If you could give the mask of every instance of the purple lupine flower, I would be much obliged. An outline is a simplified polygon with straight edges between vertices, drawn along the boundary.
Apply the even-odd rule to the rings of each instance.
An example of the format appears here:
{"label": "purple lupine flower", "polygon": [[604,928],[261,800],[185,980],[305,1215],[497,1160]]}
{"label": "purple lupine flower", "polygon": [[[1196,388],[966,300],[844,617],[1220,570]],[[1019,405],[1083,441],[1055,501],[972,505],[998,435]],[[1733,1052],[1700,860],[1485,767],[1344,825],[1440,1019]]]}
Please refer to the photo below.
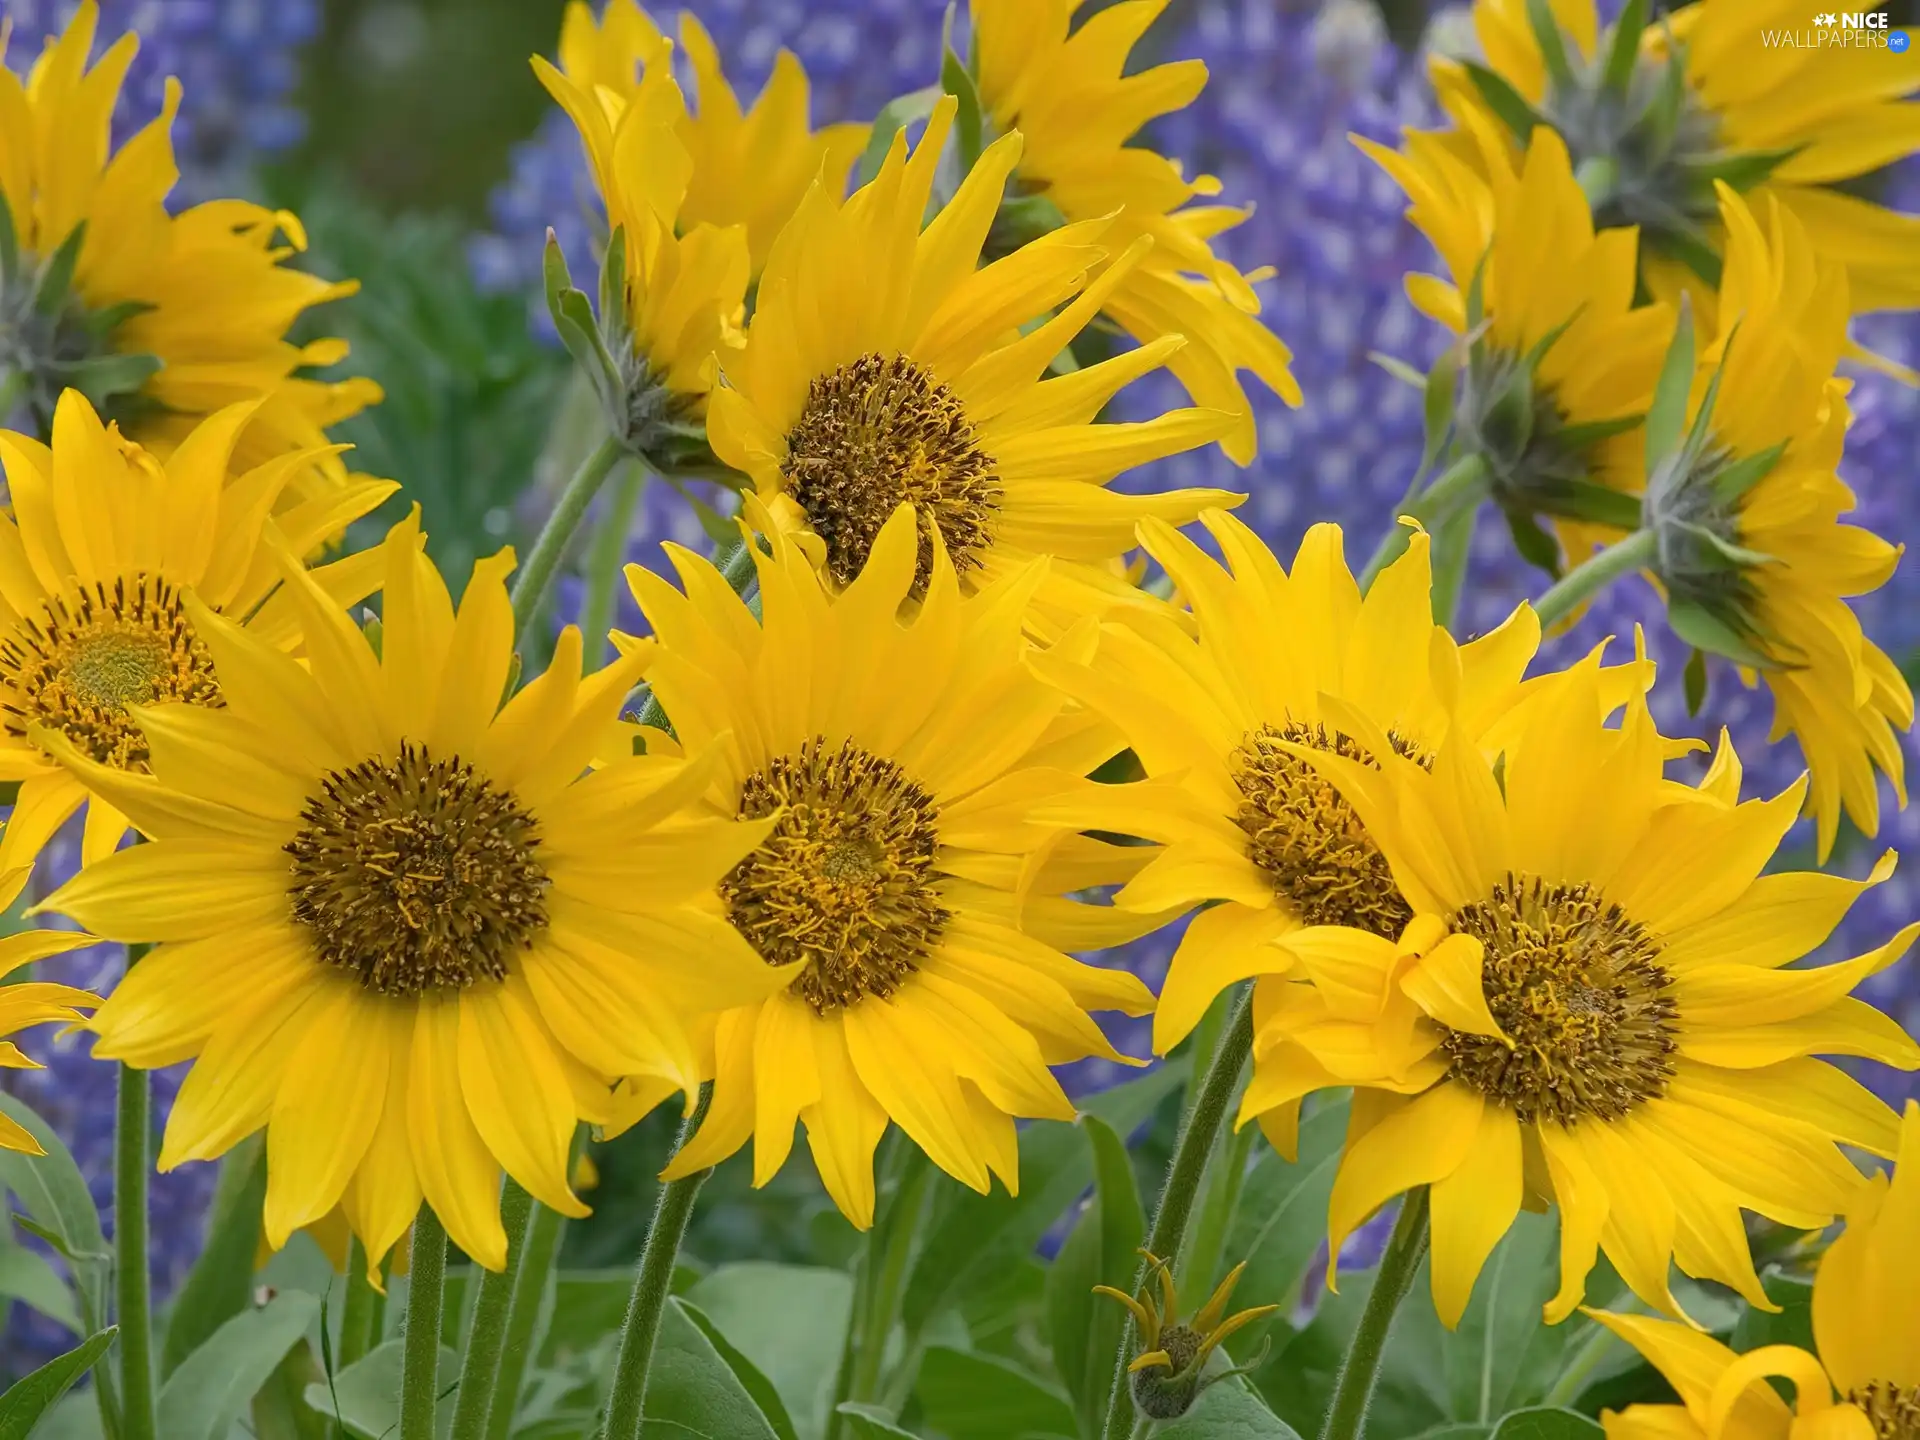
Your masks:
{"label": "purple lupine flower", "polygon": [[[304,135],[305,117],[289,101],[298,76],[300,49],[319,31],[319,0],[102,0],[97,52],[131,29],[142,41],[115,114],[114,135],[117,144],[158,114],[167,77],[178,77],[185,93],[172,134],[182,176],[173,200],[188,203],[246,191],[245,177],[254,160],[296,144]],[[78,0],[0,0],[0,11],[14,26],[8,62],[24,71],[49,38],[60,34],[78,7]]]}

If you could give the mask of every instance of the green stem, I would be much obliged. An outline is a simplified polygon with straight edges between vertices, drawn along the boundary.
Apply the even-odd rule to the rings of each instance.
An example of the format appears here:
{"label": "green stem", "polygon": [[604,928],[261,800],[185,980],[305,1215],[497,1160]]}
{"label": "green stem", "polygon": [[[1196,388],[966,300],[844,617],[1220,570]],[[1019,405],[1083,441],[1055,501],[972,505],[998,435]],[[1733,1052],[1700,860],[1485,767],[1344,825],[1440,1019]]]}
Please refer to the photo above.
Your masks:
{"label": "green stem", "polygon": [[1589,1321],[1592,1331],[1558,1377],[1542,1402],[1544,1407],[1571,1407],[1604,1356],[1617,1342],[1617,1337],[1603,1325]]}
{"label": "green stem", "polygon": [[565,487],[546,522],[512,588],[512,606],[517,636],[528,630],[546,595],[566,550],[603,482],[625,452],[618,442],[609,436],[585,459]]}
{"label": "green stem", "polygon": [[[713,563],[736,594],[744,595],[757,574],[750,549],[746,544],[738,544],[714,557]],[[637,719],[640,725],[660,728],[666,721],[665,709],[655,694],[649,688],[644,705],[640,709]]]}
{"label": "green stem", "polygon": [[615,598],[626,554],[626,543],[647,474],[637,463],[621,467],[609,498],[608,513],[595,537],[587,562],[586,588],[578,622],[584,639],[585,663],[589,669],[597,668],[603,658],[615,608]]}
{"label": "green stem", "polygon": [[[156,1440],[157,1427],[153,1370],[151,1288],[148,1247],[148,1189],[151,1137],[151,1093],[148,1073],[122,1064],[118,1073],[114,1211],[116,1266],[116,1313],[122,1385],[122,1440]],[[130,951],[129,964],[139,958]]]}
{"label": "green stem", "polygon": [[[1216,1137],[1251,1051],[1253,1027],[1250,991],[1239,999],[1227,1035],[1219,1046],[1187,1113],[1145,1246],[1152,1255],[1170,1259],[1180,1252],[1191,1213]],[[1134,1417],[1126,1370],[1135,1342],[1134,1324],[1129,1319],[1118,1347],[1103,1434],[1104,1440],[1128,1440]],[[1144,1263],[1134,1281],[1136,1291],[1147,1277]]]}
{"label": "green stem", "polygon": [[510,1245],[501,1272],[482,1270],[476,1304],[466,1341],[466,1349],[455,1404],[450,1440],[484,1440],[499,1373],[499,1363],[504,1345],[511,1301],[515,1290],[533,1202],[527,1191],[509,1177],[504,1181],[500,1217]]}
{"label": "green stem", "polygon": [[408,1304],[404,1321],[399,1440],[435,1440],[439,1378],[438,1374],[447,1246],[445,1230],[431,1207],[423,1204],[415,1220],[411,1256]]}
{"label": "green stem", "polygon": [[1440,524],[1434,532],[1431,599],[1432,614],[1437,624],[1451,627],[1455,618],[1471,555],[1474,532],[1479,511],[1475,508],[1467,507],[1456,511]]}
{"label": "green stem", "polygon": [[842,1440],[847,1420],[838,1407],[848,1401],[873,1401],[879,1391],[886,1344],[897,1318],[931,1170],[927,1161],[903,1133],[890,1134],[881,1167],[879,1212],[857,1260],[855,1288],[828,1412],[825,1440]]}
{"label": "green stem", "polygon": [[1543,630],[1570,614],[1586,601],[1623,576],[1651,565],[1657,557],[1657,538],[1655,530],[1639,530],[1591,556],[1556,582],[1534,605]]}
{"label": "green stem", "polygon": [[378,1293],[369,1279],[366,1251],[357,1235],[350,1240],[347,1262],[346,1293],[341,1319],[340,1342],[336,1355],[336,1366],[343,1370],[365,1356],[378,1343],[375,1328],[375,1303]]}
{"label": "green stem", "polygon": [[[680,1247],[699,1192],[712,1170],[704,1169],[661,1186],[637,1273],[624,1324],[602,1440],[640,1440],[648,1375]],[[675,1147],[676,1154],[690,1139],[705,1116],[711,1097],[711,1084],[702,1087],[699,1104],[683,1123]]]}
{"label": "green stem", "polygon": [[1369,588],[1382,571],[1406,551],[1410,537],[1410,529],[1399,522],[1401,516],[1409,516],[1430,530],[1441,524],[1461,508],[1475,509],[1487,493],[1491,473],[1485,461],[1479,454],[1469,454],[1456,461],[1429,486],[1406,499],[1396,511],[1390,529],[1377,546],[1359,578],[1362,591]]}
{"label": "green stem", "polygon": [[1408,1191],[1374,1279],[1373,1287],[1339,1373],[1334,1396],[1319,1440],[1359,1440],[1395,1314],[1410,1288],[1429,1241],[1427,1189],[1423,1186]]}
{"label": "green stem", "polygon": [[1218,1278],[1223,1251],[1236,1213],[1254,1138],[1258,1133],[1255,1127],[1246,1127],[1223,1136],[1217,1145],[1216,1162],[1209,1165],[1207,1188],[1197,1224],[1193,1227],[1185,1260],[1177,1269],[1183,1283],[1196,1294],[1209,1294]]}
{"label": "green stem", "polygon": [[509,1440],[523,1380],[532,1361],[539,1319],[564,1227],[564,1217],[550,1208],[536,1203],[528,1220],[523,1255],[515,1282],[487,1431],[488,1440]]}

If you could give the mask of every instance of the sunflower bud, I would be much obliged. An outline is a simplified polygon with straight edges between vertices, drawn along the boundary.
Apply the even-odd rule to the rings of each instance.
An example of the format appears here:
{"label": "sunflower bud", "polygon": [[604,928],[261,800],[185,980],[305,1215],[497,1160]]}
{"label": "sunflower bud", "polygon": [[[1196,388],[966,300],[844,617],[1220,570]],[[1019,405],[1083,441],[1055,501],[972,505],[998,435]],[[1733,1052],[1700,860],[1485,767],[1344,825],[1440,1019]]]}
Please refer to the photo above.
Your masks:
{"label": "sunflower bud", "polygon": [[1137,1295],[1130,1296],[1108,1286],[1095,1286],[1094,1291],[1124,1304],[1134,1319],[1140,1351],[1128,1366],[1132,1396],[1140,1413],[1158,1421],[1180,1417],[1210,1385],[1242,1370],[1227,1369],[1205,1376],[1208,1360],[1223,1341],[1241,1328],[1278,1310],[1276,1305],[1259,1306],[1226,1316],[1229,1299],[1245,1268],[1244,1262],[1234,1268],[1190,1321],[1180,1323],[1178,1295],[1168,1262],[1142,1249],[1149,1268]]}

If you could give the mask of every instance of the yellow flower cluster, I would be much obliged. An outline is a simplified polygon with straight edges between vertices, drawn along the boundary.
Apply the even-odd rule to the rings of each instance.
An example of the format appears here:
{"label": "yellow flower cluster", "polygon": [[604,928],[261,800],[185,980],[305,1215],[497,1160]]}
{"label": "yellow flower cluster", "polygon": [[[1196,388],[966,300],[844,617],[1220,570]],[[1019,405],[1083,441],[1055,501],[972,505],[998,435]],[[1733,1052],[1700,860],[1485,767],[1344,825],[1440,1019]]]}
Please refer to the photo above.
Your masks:
{"label": "yellow flower cluster", "polygon": [[[1690,429],[1730,524],[1726,543],[1771,557],[1737,573],[1784,723],[1803,737],[1813,780],[1751,800],[1730,743],[1690,782],[1647,708],[1654,665],[1603,644],[1566,670],[1531,674],[1542,626],[1532,607],[1467,641],[1437,621],[1433,543],[1422,529],[1363,587],[1333,526],[1314,526],[1288,564],[1227,512],[1235,494],[1109,490],[1123,471],[1207,443],[1251,453],[1241,368],[1293,393],[1248,281],[1207,245],[1237,214],[1187,205],[1213,188],[1125,141],[1205,79],[1190,66],[1124,71],[1156,3],[976,5],[984,145],[963,177],[942,173],[959,101],[936,102],[916,145],[896,134],[847,195],[858,131],[808,129],[804,77],[789,59],[744,116],[697,24],[682,30],[701,92],[689,108],[664,34],[629,0],[573,6],[549,86],[577,124],[624,251],[630,354],[740,477],[739,547],[626,574],[651,633],[613,636],[617,659],[583,675],[586,636],[565,628],[541,674],[520,674],[510,549],[449,582],[426,557],[417,513],[369,550],[316,566],[313,550],[391,488],[344,477],[315,432],[261,426],[303,394],[287,368],[222,404],[169,403],[167,429],[107,422],[78,390],[58,395],[45,436],[0,435],[11,513],[0,521],[0,778],[21,785],[0,852],[9,897],[58,826],[85,804],[85,866],[38,907],[147,952],[88,1021],[103,1059],[192,1067],[167,1126],[161,1165],[214,1157],[265,1129],[269,1242],[340,1211],[377,1266],[425,1204],[480,1265],[502,1266],[501,1173],[562,1214],[581,1214],[569,1154],[582,1122],[612,1134],[676,1093],[702,1109],[669,1179],[751,1149],[756,1184],[783,1168],[800,1125],[824,1185],[855,1226],[874,1222],[874,1151],[890,1125],[975,1191],[1019,1185],[1016,1120],[1073,1118],[1052,1066],[1114,1051],[1093,1012],[1150,1013],[1162,1055],[1244,981],[1252,1068],[1238,1114],[1290,1153],[1305,1099],[1349,1088],[1353,1107],[1328,1218],[1333,1247],[1395,1196],[1421,1189],[1431,1207],[1433,1301],[1451,1325],[1521,1207],[1559,1211],[1561,1281],[1548,1318],[1571,1314],[1602,1254],[1648,1308],[1679,1318],[1672,1266],[1765,1306],[1742,1211],[1807,1230],[1852,1217],[1823,1274],[1822,1359],[1723,1355],[1689,1330],[1611,1320],[1673,1373],[1689,1418],[1618,1417],[1613,1434],[1787,1435],[1765,1374],[1796,1378],[1802,1416],[1842,1403],[1870,1425],[1915,1404],[1920,1351],[1878,1341],[1847,1294],[1912,1298],[1920,1132],[1821,1056],[1920,1068],[1920,1046],[1852,992],[1903,954],[1920,924],[1856,959],[1809,965],[1867,881],[1770,867],[1804,806],[1830,846],[1841,806],[1872,828],[1875,767],[1896,778],[1912,698],[1839,600],[1886,579],[1892,548],[1840,523],[1847,273],[1822,261],[1797,198],[1716,196],[1725,267],[1695,365],[1689,317],[1641,295],[1635,234],[1597,222],[1565,139],[1546,126],[1515,148],[1483,116],[1379,158],[1406,187],[1451,276],[1413,285],[1427,311],[1532,378],[1546,440],[1600,453],[1586,484],[1654,493],[1631,452]],[[79,304],[139,294],[143,269],[195,257],[236,347],[272,328],[234,297],[278,270],[252,216],[166,219],[153,198],[142,223],[88,229]],[[64,187],[83,159],[26,146],[0,96],[0,163],[23,252],[159,191],[165,127],[124,148],[81,202]],[[112,86],[82,76],[91,4],[21,92],[30,106],[107,105]],[[1193,917],[1158,998],[1133,974],[1075,958]],[[1131,424],[1101,418],[1123,385],[1166,366],[1201,403]],[[92,996],[26,985],[0,990],[0,1024],[75,1018]],[[165,305],[139,315],[159,395],[195,362],[168,343]],[[1102,315],[1141,343],[1081,368],[1059,362]],[[1006,246],[997,219],[1042,194],[1058,223]],[[1909,1157],[1897,1181],[1865,1180],[1843,1148]],[[2,943],[7,966],[80,942],[34,932]],[[236,254],[224,261],[174,232],[217,222]],[[1195,1325],[1224,1336],[1225,1286]],[[1661,34],[1705,46],[1704,18]],[[1169,585],[1139,585],[1138,545]]]}

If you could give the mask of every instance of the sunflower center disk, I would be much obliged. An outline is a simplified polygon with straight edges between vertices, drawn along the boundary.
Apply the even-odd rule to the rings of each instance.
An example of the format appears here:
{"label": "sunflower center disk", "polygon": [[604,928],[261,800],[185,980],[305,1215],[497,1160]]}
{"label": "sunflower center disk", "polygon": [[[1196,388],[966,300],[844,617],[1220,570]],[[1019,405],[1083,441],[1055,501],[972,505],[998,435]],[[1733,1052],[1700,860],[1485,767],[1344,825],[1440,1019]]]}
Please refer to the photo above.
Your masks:
{"label": "sunflower center disk", "polygon": [[512,954],[527,947],[549,922],[544,902],[549,878],[537,855],[537,823],[515,800],[458,759],[433,760],[425,749],[403,744],[396,761],[371,760],[331,774],[301,812],[305,825],[285,848],[292,859],[289,892],[294,920],[311,930],[320,960],[355,973],[367,990],[404,997],[506,976]]}
{"label": "sunflower center disk", "polygon": [[743,787],[738,815],[745,820],[779,814],[772,834],[722,881],[720,888],[734,924],[770,965],[806,962],[791,988],[821,1016],[856,1003],[867,995],[888,996],[925,960],[951,917],[936,888],[937,808],[931,795],[894,763],[847,741],[834,750],[817,738],[751,776]]}
{"label": "sunflower center disk", "polygon": [[[1292,905],[1307,925],[1344,925],[1396,940],[1414,912],[1396,886],[1387,859],[1338,789],[1307,762],[1280,748],[1287,742],[1338,754],[1377,768],[1377,761],[1349,737],[1321,726],[1291,722],[1249,733],[1230,759],[1229,767],[1243,798],[1235,820],[1247,836],[1247,856],[1270,877],[1277,895]],[[1411,746],[1390,736],[1397,752],[1418,759]]]}
{"label": "sunflower center disk", "polygon": [[1658,962],[1659,947],[1647,930],[1586,884],[1550,884],[1534,877],[1509,875],[1486,900],[1467,905],[1454,915],[1454,928],[1478,938],[1485,947],[1483,989],[1489,1010],[1514,1047],[1495,1039],[1446,1030],[1441,1043],[1453,1062],[1449,1077],[1512,1109],[1525,1124],[1548,1118],[1568,1127],[1589,1116],[1610,1122],[1663,1095],[1674,1074],[1677,1028],[1671,976]]}
{"label": "sunflower center disk", "polygon": [[1920,1388],[1906,1387],[1885,1382],[1874,1381],[1861,1389],[1849,1392],[1845,1398],[1866,1414],[1879,1440],[1920,1440]]}
{"label": "sunflower center disk", "polygon": [[188,624],[177,589],[158,576],[139,575],[84,587],[75,595],[50,598],[37,616],[24,617],[0,644],[0,705],[8,732],[21,738],[37,722],[59,729],[78,750],[99,763],[122,769],[143,769],[149,756],[144,736],[127,711],[128,706],[175,701],[217,707],[222,701],[210,654]]}
{"label": "sunflower center disk", "polygon": [[902,502],[913,503],[921,525],[916,591],[925,586],[932,568],[932,527],[937,527],[957,572],[978,569],[989,544],[1002,490],[992,459],[983,452],[961,402],[928,368],[902,355],[869,353],[811,382],[805,407],[787,438],[789,454],[783,472],[793,496],[826,546],[828,567],[839,584],[850,584],[859,574],[882,527]]}

